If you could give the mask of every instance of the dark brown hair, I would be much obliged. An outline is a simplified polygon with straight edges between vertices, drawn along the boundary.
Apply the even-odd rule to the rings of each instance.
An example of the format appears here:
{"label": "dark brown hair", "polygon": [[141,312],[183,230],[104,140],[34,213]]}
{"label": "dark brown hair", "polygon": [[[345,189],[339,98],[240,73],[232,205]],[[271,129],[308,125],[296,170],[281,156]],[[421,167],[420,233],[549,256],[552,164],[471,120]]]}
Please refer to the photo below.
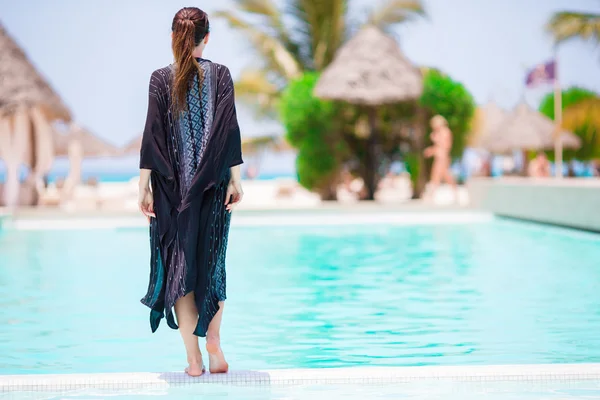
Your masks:
{"label": "dark brown hair", "polygon": [[198,62],[193,55],[193,51],[204,39],[209,32],[209,22],[207,14],[198,8],[194,7],[185,7],[178,11],[173,18],[172,27],[172,49],[175,60],[175,73],[172,91],[173,108],[176,112],[185,109],[187,92],[195,74],[198,74],[199,80],[203,80],[203,74]]}

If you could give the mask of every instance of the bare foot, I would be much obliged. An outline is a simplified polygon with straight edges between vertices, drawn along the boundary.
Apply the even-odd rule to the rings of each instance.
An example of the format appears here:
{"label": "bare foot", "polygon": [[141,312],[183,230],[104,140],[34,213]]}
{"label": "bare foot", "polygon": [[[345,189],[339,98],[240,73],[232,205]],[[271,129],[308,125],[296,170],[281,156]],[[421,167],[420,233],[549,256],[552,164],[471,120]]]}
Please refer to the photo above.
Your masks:
{"label": "bare foot", "polygon": [[188,360],[189,366],[185,369],[185,373],[192,377],[197,377],[201,376],[205,372],[205,368],[202,361],[202,357],[198,360]]}
{"label": "bare foot", "polygon": [[204,366],[195,364],[193,365],[188,366],[190,367],[185,368],[185,373],[192,377],[198,377],[203,375],[205,371],[205,370]]}
{"label": "bare foot", "polygon": [[223,353],[220,346],[220,341],[217,339],[213,339],[207,338],[206,348],[208,352],[209,356],[209,369],[210,373],[227,373],[229,367],[226,361]]}

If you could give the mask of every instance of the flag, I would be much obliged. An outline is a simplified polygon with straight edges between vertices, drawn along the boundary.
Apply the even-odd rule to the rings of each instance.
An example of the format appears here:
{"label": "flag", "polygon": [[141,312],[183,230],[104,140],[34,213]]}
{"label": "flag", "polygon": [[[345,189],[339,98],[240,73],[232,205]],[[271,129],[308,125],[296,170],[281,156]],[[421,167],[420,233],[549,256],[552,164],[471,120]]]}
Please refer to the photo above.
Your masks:
{"label": "flag", "polygon": [[541,84],[546,84],[553,83],[556,78],[556,63],[554,59],[546,63],[538,65],[527,73],[526,80],[526,86],[531,87],[535,87]]}

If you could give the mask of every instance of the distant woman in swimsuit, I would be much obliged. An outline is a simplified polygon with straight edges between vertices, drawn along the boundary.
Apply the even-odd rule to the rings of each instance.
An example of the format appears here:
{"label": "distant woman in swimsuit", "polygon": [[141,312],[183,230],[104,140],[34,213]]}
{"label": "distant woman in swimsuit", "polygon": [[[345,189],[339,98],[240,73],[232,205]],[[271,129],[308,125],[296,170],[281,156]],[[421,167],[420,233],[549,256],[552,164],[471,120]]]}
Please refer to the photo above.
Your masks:
{"label": "distant woman in swimsuit", "polygon": [[446,119],[440,115],[436,115],[431,120],[431,124],[432,132],[430,136],[433,145],[424,149],[424,155],[428,158],[433,157],[433,162],[429,184],[432,195],[434,194],[443,180],[456,190],[456,182],[450,171],[451,161],[452,133],[448,127]]}

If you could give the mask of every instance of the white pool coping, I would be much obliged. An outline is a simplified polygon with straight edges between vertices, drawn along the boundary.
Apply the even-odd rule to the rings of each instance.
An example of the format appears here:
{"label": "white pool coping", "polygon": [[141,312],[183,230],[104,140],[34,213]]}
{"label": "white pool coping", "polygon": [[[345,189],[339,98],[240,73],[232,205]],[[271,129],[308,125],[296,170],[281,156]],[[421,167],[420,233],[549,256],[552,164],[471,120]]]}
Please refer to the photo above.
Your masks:
{"label": "white pool coping", "polygon": [[[261,215],[237,215],[232,218],[232,226],[246,227],[251,226],[340,226],[378,224],[385,224],[401,226],[422,225],[439,225],[484,223],[492,221],[494,217],[491,213],[479,212],[451,212],[423,212],[413,213],[407,212],[359,213],[347,214],[341,213],[321,214],[313,213]],[[44,230],[115,229],[124,228],[142,228],[148,225],[143,217],[90,217],[86,218],[21,219],[7,220],[7,228],[12,229],[29,231]]]}
{"label": "white pool coping", "polygon": [[370,367],[295,369],[247,371],[233,371],[226,374],[206,374],[197,378],[192,378],[181,372],[151,373],[118,373],[39,375],[8,375],[0,376],[0,392],[33,391],[40,392],[91,389],[112,389],[159,388],[200,383],[227,384],[241,386],[282,386],[328,384],[384,384],[438,381],[451,382],[553,382],[600,381],[600,363],[594,364],[503,365],[479,366],[435,366],[413,367]]}

